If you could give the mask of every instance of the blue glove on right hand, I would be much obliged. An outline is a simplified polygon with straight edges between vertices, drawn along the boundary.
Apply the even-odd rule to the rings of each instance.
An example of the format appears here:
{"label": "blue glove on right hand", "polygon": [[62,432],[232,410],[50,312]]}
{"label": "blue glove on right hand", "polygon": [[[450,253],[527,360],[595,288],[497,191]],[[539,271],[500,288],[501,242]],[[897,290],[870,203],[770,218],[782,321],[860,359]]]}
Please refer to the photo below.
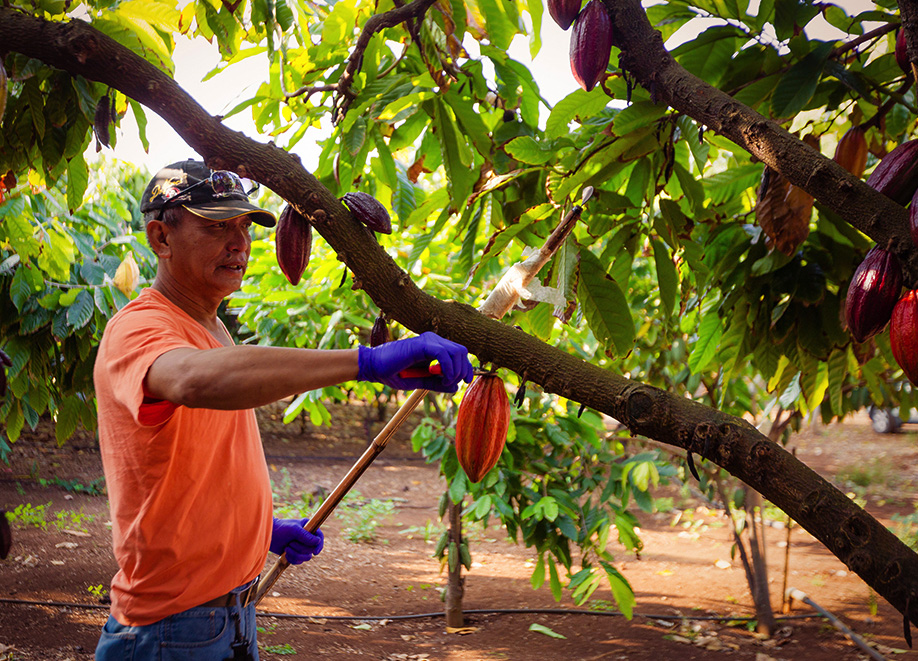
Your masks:
{"label": "blue glove on right hand", "polygon": [[[426,332],[419,336],[385,343],[371,348],[360,345],[358,357],[359,369],[358,380],[378,382],[400,390],[423,389],[449,393],[456,392],[460,381],[472,382],[473,370],[465,347],[445,339],[432,332]],[[400,376],[398,372],[419,364],[427,365],[438,360],[442,374],[419,377]]]}
{"label": "blue glove on right hand", "polygon": [[306,531],[305,526],[309,519],[279,519],[275,517],[272,524],[272,533],[270,543],[270,551],[278,555],[284,555],[290,564],[297,565],[309,560],[320,553],[324,544],[324,536],[320,529],[312,533]]}

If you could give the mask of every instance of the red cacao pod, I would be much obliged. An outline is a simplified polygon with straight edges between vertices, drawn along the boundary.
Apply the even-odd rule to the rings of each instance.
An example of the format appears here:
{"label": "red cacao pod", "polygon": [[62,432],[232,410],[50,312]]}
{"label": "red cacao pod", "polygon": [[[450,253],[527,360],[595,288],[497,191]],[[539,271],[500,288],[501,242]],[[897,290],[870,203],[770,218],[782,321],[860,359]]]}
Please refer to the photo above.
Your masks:
{"label": "red cacao pod", "polygon": [[289,204],[282,211],[277,223],[275,239],[278,264],[290,283],[296,285],[299,281],[309,262],[312,240],[312,228],[310,223]]}
{"label": "red cacao pod", "polygon": [[899,145],[881,159],[867,180],[867,184],[903,206],[907,204],[918,189],[918,139],[908,141]]}
{"label": "red cacao pod", "polygon": [[906,74],[911,73],[911,66],[907,51],[907,44],[904,29],[900,28],[897,33],[895,52],[895,58],[898,65]]}
{"label": "red cacao pod", "polygon": [[471,482],[479,482],[497,462],[505,444],[510,421],[510,403],[502,379],[494,373],[487,373],[476,378],[465,391],[459,407],[456,424],[456,450],[459,462]]}
{"label": "red cacao pod", "polygon": [[863,173],[867,162],[868,148],[864,129],[859,126],[854,126],[845,133],[837,145],[834,157],[835,161],[855,176],[860,177]]}
{"label": "red cacao pod", "polygon": [[568,30],[576,19],[580,11],[582,0],[547,0],[548,9],[551,16],[556,23],[560,26],[562,30]]}
{"label": "red cacao pod", "polygon": [[918,385],[918,290],[910,290],[900,299],[893,310],[890,325],[890,339],[893,356],[912,384]]}
{"label": "red cacao pod", "polygon": [[874,247],[868,253],[853,275],[846,297],[846,321],[851,334],[857,342],[862,343],[882,330],[889,320],[900,294],[903,278],[900,262],[895,254],[879,247]]}
{"label": "red cacao pod", "polygon": [[374,347],[391,341],[391,337],[385,316],[381,312],[377,317],[373,325],[370,336],[370,346]]}
{"label": "red cacao pod", "polygon": [[612,41],[612,26],[608,12],[601,0],[590,0],[575,21],[570,42],[570,59],[573,76],[585,91],[589,91],[595,86],[605,72],[610,60]]}
{"label": "red cacao pod", "polygon": [[341,199],[347,206],[355,217],[373,231],[391,235],[392,230],[391,221],[388,213],[383,205],[369,194],[361,192],[348,192]]}

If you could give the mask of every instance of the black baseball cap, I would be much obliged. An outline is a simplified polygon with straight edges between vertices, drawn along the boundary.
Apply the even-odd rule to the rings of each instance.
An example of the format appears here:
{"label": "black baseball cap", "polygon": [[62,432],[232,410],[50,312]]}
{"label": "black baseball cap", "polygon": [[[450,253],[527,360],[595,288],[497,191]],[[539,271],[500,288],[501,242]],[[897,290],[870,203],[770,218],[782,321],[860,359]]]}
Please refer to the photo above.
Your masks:
{"label": "black baseball cap", "polygon": [[190,159],[171,164],[161,169],[148,184],[141,198],[141,212],[145,214],[176,206],[182,206],[196,215],[213,220],[228,220],[248,213],[254,222],[267,227],[273,227],[277,221],[273,213],[252,204],[248,201],[248,195],[238,175],[228,171],[213,171],[202,162]]}

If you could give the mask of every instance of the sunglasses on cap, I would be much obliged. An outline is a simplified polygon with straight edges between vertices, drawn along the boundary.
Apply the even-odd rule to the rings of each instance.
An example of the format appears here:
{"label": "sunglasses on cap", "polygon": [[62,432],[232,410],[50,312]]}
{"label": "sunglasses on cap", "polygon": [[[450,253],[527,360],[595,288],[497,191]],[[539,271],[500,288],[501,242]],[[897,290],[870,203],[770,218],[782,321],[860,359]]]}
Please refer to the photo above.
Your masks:
{"label": "sunglasses on cap", "polygon": [[211,199],[216,199],[238,195],[248,197],[259,188],[257,182],[250,182],[252,185],[247,191],[242,180],[238,175],[230,171],[222,170],[212,171],[209,177],[183,188],[173,186],[164,190],[163,195],[167,198],[160,208],[162,210],[185,203],[194,198],[193,192],[206,186],[210,187],[207,197]]}

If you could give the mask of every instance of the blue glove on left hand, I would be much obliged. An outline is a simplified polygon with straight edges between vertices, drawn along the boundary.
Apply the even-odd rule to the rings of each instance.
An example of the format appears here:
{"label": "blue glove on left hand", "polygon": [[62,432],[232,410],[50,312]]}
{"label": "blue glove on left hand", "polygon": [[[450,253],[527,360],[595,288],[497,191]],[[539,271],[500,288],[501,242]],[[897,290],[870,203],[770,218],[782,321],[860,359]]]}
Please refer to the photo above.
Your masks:
{"label": "blue glove on left hand", "polygon": [[273,518],[272,532],[270,544],[270,551],[278,555],[286,554],[286,558],[289,563],[295,565],[305,562],[321,552],[324,544],[324,536],[321,530],[316,530],[313,534],[303,529],[309,519],[283,519]]}
{"label": "blue glove on left hand", "polygon": [[[473,369],[468,357],[468,350],[463,346],[445,339],[432,332],[425,332],[419,336],[385,343],[371,348],[360,345],[358,357],[359,371],[358,380],[378,382],[400,390],[423,389],[442,392],[456,392],[460,381],[472,382]],[[438,361],[442,374],[419,377],[407,377],[398,375],[401,371],[419,364],[428,365],[433,361]]]}

